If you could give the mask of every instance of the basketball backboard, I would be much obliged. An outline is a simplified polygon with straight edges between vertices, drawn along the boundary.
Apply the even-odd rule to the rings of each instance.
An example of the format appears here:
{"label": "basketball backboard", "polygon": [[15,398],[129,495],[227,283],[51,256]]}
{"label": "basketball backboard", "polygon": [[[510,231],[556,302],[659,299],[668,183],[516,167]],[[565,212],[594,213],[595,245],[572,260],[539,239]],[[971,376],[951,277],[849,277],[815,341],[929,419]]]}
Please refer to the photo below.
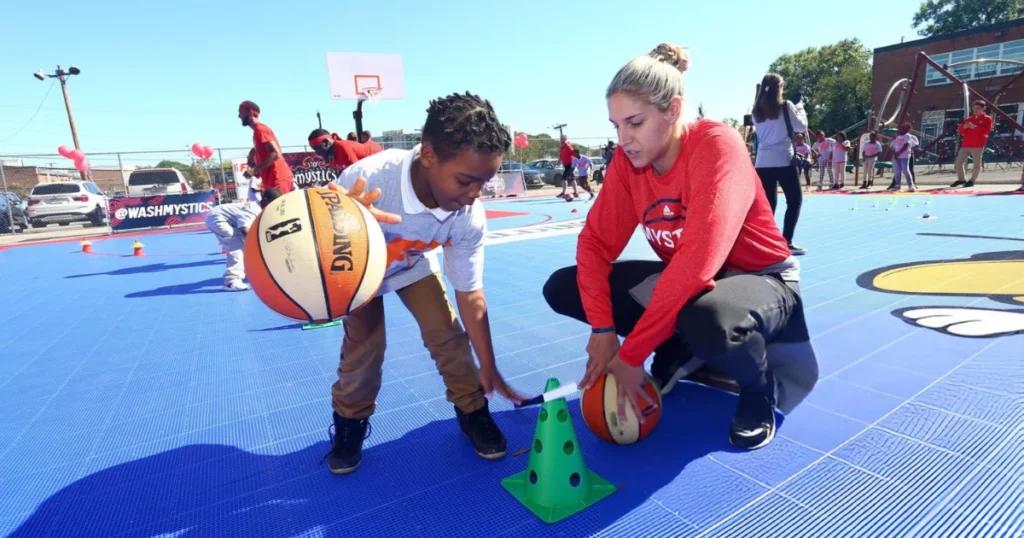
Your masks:
{"label": "basketball backboard", "polygon": [[335,100],[355,100],[360,98],[366,89],[379,89],[379,99],[404,99],[404,85],[401,55],[327,52],[327,65],[331,98]]}

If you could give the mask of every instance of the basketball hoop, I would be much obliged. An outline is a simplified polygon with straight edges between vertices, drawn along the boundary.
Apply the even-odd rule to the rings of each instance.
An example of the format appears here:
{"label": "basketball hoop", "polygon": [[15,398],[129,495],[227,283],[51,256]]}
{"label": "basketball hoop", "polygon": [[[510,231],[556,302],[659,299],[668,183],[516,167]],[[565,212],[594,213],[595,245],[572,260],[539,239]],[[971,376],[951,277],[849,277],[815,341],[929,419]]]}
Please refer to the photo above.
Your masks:
{"label": "basketball hoop", "polygon": [[380,97],[382,89],[380,88],[364,88],[359,98],[360,101],[369,101],[370,105],[376,106]]}

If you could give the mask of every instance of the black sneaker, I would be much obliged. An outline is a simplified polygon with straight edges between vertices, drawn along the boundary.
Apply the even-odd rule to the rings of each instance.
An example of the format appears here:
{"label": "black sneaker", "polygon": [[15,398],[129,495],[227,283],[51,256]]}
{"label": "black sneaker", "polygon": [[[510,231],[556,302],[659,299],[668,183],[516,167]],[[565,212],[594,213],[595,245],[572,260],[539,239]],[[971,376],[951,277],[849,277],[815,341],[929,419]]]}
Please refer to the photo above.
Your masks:
{"label": "black sneaker", "polygon": [[477,410],[467,414],[455,407],[456,413],[461,431],[472,441],[476,454],[485,459],[492,460],[503,458],[506,454],[507,446],[505,437],[494,421],[489,411],[488,403],[485,399],[484,406]]}
{"label": "black sneaker", "polygon": [[953,187],[966,186],[966,180],[963,180],[959,179],[950,185],[951,189]]}
{"label": "black sneaker", "polygon": [[975,184],[973,180],[968,180],[964,185],[965,188],[970,188],[975,186]]}
{"label": "black sneaker", "polygon": [[331,451],[325,456],[330,470],[333,474],[342,475],[356,471],[361,463],[361,452],[363,443],[370,433],[369,419],[351,419],[343,418],[335,412],[333,416],[334,435],[329,431],[332,447]]}
{"label": "black sneaker", "polygon": [[788,246],[789,249],[793,255],[803,255],[807,252],[804,248],[797,246],[793,243],[789,243]]}
{"label": "black sneaker", "polygon": [[763,447],[773,440],[776,426],[774,410],[775,403],[774,398],[770,392],[753,389],[745,389],[740,391],[737,410],[730,428],[729,440],[732,445],[744,449],[751,450]]}

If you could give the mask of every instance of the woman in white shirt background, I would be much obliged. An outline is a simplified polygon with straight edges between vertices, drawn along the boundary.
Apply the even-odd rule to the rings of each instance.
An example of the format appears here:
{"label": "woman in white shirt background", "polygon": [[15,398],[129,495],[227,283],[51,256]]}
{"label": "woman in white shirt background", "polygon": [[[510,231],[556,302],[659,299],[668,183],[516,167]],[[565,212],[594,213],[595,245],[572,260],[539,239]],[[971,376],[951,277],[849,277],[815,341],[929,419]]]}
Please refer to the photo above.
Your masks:
{"label": "woman in white shirt background", "polygon": [[755,160],[755,167],[760,178],[766,195],[774,213],[777,203],[777,190],[780,185],[786,198],[787,205],[782,232],[792,253],[796,255],[804,254],[806,250],[794,245],[793,239],[802,203],[802,193],[797,167],[793,164],[794,146],[786,120],[787,115],[794,134],[807,131],[807,118],[804,109],[783,98],[785,84],[783,78],[775,73],[767,73],[758,88],[752,113],[758,145]]}
{"label": "woman in white shirt background", "polygon": [[825,137],[824,131],[820,130],[815,132],[816,141],[812,148],[813,152],[817,154],[817,161],[819,172],[818,191],[822,190],[822,186],[824,177],[827,171],[830,182],[830,188],[834,188],[835,182],[833,174],[833,169],[831,165],[832,147],[835,143],[834,139]]}

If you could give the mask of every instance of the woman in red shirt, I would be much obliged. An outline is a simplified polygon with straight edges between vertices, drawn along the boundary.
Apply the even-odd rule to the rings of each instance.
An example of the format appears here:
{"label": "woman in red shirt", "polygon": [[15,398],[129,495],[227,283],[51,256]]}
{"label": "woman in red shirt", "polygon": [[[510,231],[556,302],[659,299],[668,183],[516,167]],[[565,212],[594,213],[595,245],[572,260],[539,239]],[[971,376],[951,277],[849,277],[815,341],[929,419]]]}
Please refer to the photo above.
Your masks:
{"label": "woman in red shirt", "polygon": [[[577,266],[556,270],[544,287],[544,296],[554,311],[592,325],[592,334],[587,349],[589,361],[580,387],[589,387],[600,373],[612,372],[618,380],[620,416],[626,400],[638,410],[646,376],[642,364],[653,352],[652,378],[665,395],[679,378],[696,372],[725,374],[739,387],[739,399],[729,438],[735,446],[751,449],[767,445],[775,434],[774,406],[788,413],[810,392],[818,378],[817,360],[810,343],[798,288],[799,264],[779,230],[745,146],[736,130],[718,122],[684,116],[682,76],[688,65],[688,55],[677,46],[663,44],[620,69],[607,90],[609,117],[618,132],[619,145],[600,194],[578,239]],[[639,225],[659,261],[616,261]]]}

